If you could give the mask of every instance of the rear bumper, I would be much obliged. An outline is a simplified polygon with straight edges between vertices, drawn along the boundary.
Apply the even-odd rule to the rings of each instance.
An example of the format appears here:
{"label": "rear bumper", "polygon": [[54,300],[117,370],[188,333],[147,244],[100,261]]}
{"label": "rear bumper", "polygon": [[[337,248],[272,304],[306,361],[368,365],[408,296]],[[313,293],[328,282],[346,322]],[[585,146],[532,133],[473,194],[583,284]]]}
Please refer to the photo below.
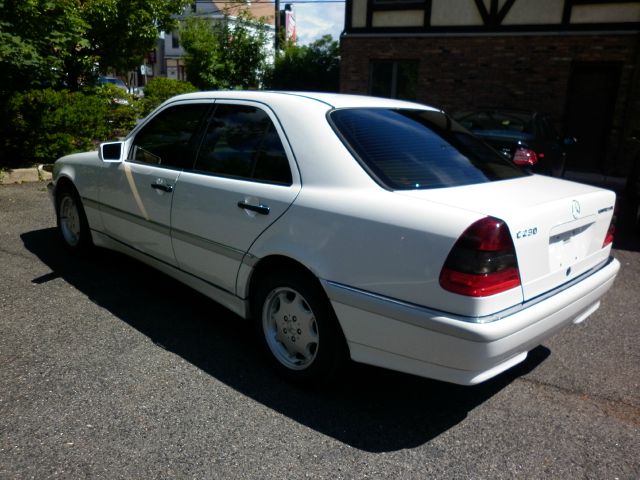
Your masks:
{"label": "rear bumper", "polygon": [[431,378],[467,385],[477,384],[495,376],[525,359],[527,352],[570,323],[580,323],[598,308],[600,299],[612,285],[621,264],[611,257],[606,264],[567,288],[530,304],[487,323],[477,323],[477,319],[466,318],[435,311],[390,299],[327,281],[323,282],[348,342],[352,360]]}

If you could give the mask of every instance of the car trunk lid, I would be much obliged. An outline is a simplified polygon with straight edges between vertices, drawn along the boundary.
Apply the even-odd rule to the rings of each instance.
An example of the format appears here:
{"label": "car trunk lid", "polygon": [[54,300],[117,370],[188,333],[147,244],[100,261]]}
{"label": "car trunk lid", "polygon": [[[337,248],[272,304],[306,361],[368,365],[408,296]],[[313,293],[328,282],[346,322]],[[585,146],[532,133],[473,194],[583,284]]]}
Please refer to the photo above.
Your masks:
{"label": "car trunk lid", "polygon": [[537,175],[515,179],[440,189],[404,191],[397,193],[476,212],[484,216],[492,216],[504,220],[508,225],[515,247],[522,285],[523,297],[525,301],[540,295],[576,278],[606,260],[611,249],[602,247],[613,213],[615,196],[613,192],[590,186]]}

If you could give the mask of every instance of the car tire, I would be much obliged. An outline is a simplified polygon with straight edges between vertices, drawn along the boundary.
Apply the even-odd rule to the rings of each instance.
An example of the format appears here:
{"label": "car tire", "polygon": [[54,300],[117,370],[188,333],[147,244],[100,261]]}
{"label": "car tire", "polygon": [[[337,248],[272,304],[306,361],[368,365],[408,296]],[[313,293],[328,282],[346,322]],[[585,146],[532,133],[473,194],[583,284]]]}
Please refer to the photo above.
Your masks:
{"label": "car tire", "polygon": [[348,348],[334,311],[329,301],[317,280],[310,275],[296,270],[286,270],[272,273],[265,277],[258,286],[252,303],[254,323],[258,341],[270,364],[289,381],[307,385],[324,384],[338,375],[348,361]]}
{"label": "car tire", "polygon": [[67,249],[74,253],[84,253],[93,245],[91,235],[86,216],[81,200],[77,192],[73,187],[67,186],[63,186],[56,194],[56,211],[57,227],[64,244]]}

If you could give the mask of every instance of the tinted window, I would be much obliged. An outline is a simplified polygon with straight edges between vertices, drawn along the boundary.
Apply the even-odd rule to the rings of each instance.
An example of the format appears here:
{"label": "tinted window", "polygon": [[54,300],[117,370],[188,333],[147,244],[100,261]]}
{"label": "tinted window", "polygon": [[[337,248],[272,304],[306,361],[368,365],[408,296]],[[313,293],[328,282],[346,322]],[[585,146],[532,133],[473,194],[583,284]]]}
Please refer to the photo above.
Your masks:
{"label": "tinted window", "polygon": [[195,168],[200,171],[209,172],[219,175],[289,185],[292,181],[288,160],[279,136],[272,122],[265,112],[255,107],[232,105],[218,105],[207,130],[198,157]]}
{"label": "tinted window", "polygon": [[504,159],[495,151],[465,130],[443,113],[432,111],[373,109],[343,109],[331,112],[330,118],[348,146],[367,170],[384,185],[392,189],[426,189],[487,182],[518,177],[526,175],[521,169]]}
{"label": "tinted window", "polygon": [[134,139],[131,157],[134,161],[156,164],[176,168],[192,168],[197,147],[197,136],[198,128],[210,109],[209,105],[201,104],[177,105],[176,106],[165,109],[144,126]]}

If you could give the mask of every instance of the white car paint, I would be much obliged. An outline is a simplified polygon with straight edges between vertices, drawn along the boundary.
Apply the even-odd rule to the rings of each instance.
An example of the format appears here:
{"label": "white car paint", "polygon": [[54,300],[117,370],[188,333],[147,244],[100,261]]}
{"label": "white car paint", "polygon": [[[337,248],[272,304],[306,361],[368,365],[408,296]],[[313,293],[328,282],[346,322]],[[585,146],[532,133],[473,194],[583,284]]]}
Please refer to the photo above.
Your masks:
{"label": "white car paint", "polygon": [[[54,182],[69,178],[81,195],[95,244],[127,253],[181,280],[245,317],[249,316],[251,277],[261,260],[282,255],[304,266],[319,279],[334,308],[353,360],[462,384],[474,384],[492,377],[525,359],[527,351],[567,324],[582,321],[599,307],[599,300],[612,284],[620,264],[610,257],[611,246],[601,247],[613,213],[614,193],[602,189],[541,176],[533,176],[450,188],[392,191],[380,187],[358,163],[325,118],[331,109],[359,107],[429,109],[421,104],[349,95],[264,92],[204,92],[180,96],[166,102],[148,117],[181,103],[211,102],[258,106],[272,118],[284,147],[294,180],[287,187],[139,164],[128,160],[118,163],[101,162],[95,152],[64,157],[55,163]],[[487,216],[498,217],[508,225],[516,251],[522,286],[486,297],[468,297],[444,290],[437,281],[443,264],[456,241],[471,224]],[[240,201],[270,207],[269,215],[261,215],[237,207]],[[144,120],[130,134],[123,145],[127,156],[137,132],[147,124]],[[157,182],[172,186],[171,193],[149,187]],[[578,202],[581,210],[576,214],[574,203]]]}

